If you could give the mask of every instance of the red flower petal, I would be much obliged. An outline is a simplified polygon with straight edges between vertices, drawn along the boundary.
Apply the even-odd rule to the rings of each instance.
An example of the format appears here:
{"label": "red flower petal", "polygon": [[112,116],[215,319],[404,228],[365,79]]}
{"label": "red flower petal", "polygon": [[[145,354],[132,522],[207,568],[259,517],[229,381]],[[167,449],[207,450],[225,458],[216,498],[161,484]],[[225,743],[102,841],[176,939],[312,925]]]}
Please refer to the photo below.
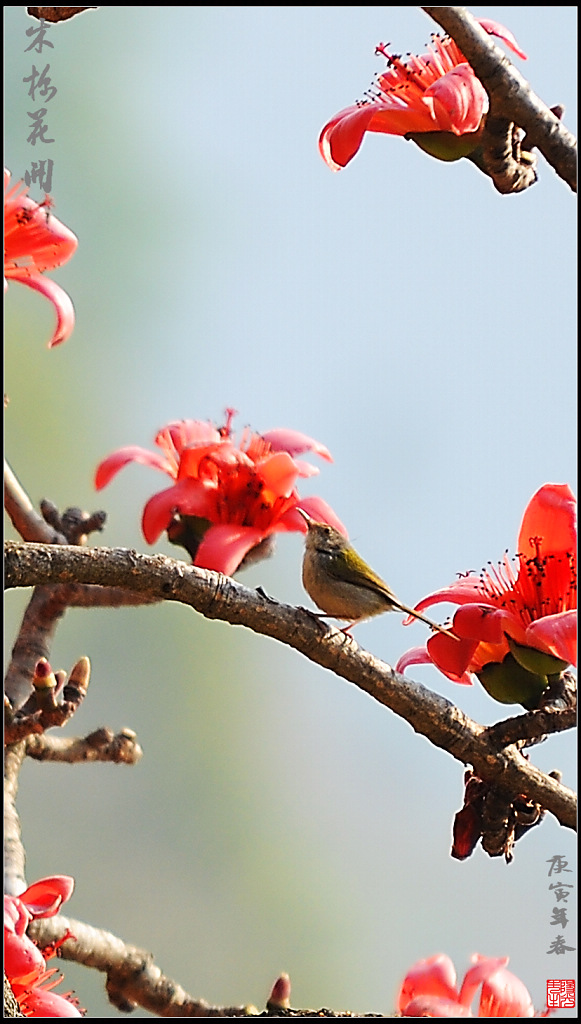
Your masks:
{"label": "red flower petal", "polygon": [[329,450],[319,442],[300,432],[285,428],[276,428],[261,435],[263,439],[269,443],[273,451],[285,451],[293,457],[311,451],[327,461],[333,461]]}
{"label": "red flower petal", "polygon": [[[178,479],[183,479],[187,477],[195,478],[199,476],[201,463],[205,460],[225,466],[235,466],[239,460],[240,454],[231,443],[220,440],[207,443],[194,443],[190,444],[180,452]],[[217,476],[215,470],[210,464],[207,468],[209,477]]]}
{"label": "red flower petal", "polygon": [[74,233],[54,216],[47,205],[35,202],[27,194],[28,190],[20,180],[12,188],[7,190],[11,175],[5,169],[5,277],[21,280],[21,276],[29,272],[34,274],[57,268],[69,260],[78,246],[78,240]]}
{"label": "red flower petal", "polygon": [[510,972],[502,968],[489,977],[483,984],[479,1006],[478,1017],[534,1017],[535,1013],[533,1004],[529,993],[522,981]]}
{"label": "red flower petal", "polygon": [[484,30],[490,34],[494,35],[501,39],[510,49],[520,57],[526,61],[527,56],[519,47],[513,34],[507,29],[499,23],[491,19],[478,19],[479,23]]}
{"label": "red flower petal", "polygon": [[74,889],[74,879],[70,876],[59,875],[43,878],[32,884],[18,897],[35,918],[43,918],[55,915],[62,903],[69,899]]}
{"label": "red flower petal", "polygon": [[487,958],[476,953],[472,959],[475,961],[475,966],[471,967],[465,974],[461,988],[459,999],[462,1005],[469,1007],[472,1001],[474,995],[480,985],[485,981],[489,980],[500,968],[504,968],[508,962],[508,958]]}
{"label": "red flower petal", "polygon": [[320,471],[319,467],[313,465],[301,459],[294,458],[293,460],[299,477],[306,479],[316,475],[319,475]]}
{"label": "red flower petal", "polygon": [[255,527],[220,524],[211,526],[205,534],[197,550],[194,564],[199,567],[219,571],[230,577],[237,570],[246,554],[262,540],[267,534],[263,531]]}
{"label": "red flower petal", "polygon": [[142,515],[142,528],[145,539],[150,544],[155,543],[163,531],[167,529],[175,512],[209,519],[214,514],[215,506],[214,494],[198,481],[188,477],[177,483],[173,486],[152,496],[147,502]]}
{"label": "red flower petal", "polygon": [[209,422],[193,420],[183,420],[172,422],[158,432],[155,438],[155,444],[166,447],[166,437],[171,439],[172,447],[180,454],[187,446],[197,444],[218,444],[221,440],[221,436],[218,430]]}
{"label": "red flower petal", "polygon": [[426,89],[424,96],[433,100],[434,128],[443,131],[450,131],[457,135],[474,132],[479,128],[483,113],[488,109],[488,101],[486,91],[468,64],[461,64],[451,70]]}
{"label": "red flower petal", "polygon": [[126,446],[116,451],[104,459],[97,468],[94,483],[97,490],[102,489],[112,480],[123,467],[132,462],[142,464],[171,474],[171,468],[167,459],[155,452],[151,452],[138,446]]}
{"label": "red flower petal", "polygon": [[469,668],[478,645],[478,640],[465,639],[455,640],[440,633],[435,633],[427,642],[426,646],[431,660],[441,672],[453,681],[467,685],[472,685],[472,680],[469,673]]}
{"label": "red flower petal", "polygon": [[478,600],[482,604],[482,585],[480,579],[473,574],[459,579],[451,584],[425,597],[415,605],[416,610],[421,611],[437,603],[449,602],[461,605],[473,603]]}
{"label": "red flower petal", "polygon": [[53,269],[68,261],[76,250],[78,243],[76,236],[50,212],[48,199],[43,203],[37,203],[27,196],[27,190],[20,181],[10,189],[10,173],[5,170],[4,179],[5,192],[4,199],[5,243],[4,271],[5,279],[22,283],[44,295],[54,306],[57,316],[57,326],[48,346],[53,347],[68,339],[74,327],[75,319],[73,303],[61,287],[49,279],[42,276],[44,271]]}
{"label": "red flower petal", "polygon": [[576,551],[577,533],[576,499],[568,485],[546,484],[537,491],[528,504],[523,517],[518,539],[518,552],[528,557],[536,553],[535,539],[542,538],[542,557],[558,553]]}
{"label": "red flower petal", "polygon": [[365,132],[370,129],[370,124],[376,111],[371,104],[364,104],[360,106],[352,106],[341,111],[323,128],[319,138],[319,152],[329,167],[334,171],[338,171],[345,167],[356,154],[361,146]]}
{"label": "red flower petal", "polygon": [[450,958],[444,954],[439,954],[417,962],[406,975],[399,991],[396,1007],[398,1012],[404,1011],[409,1002],[419,996],[433,996],[451,1000],[457,1003],[456,974],[454,966]]}
{"label": "red flower petal", "polygon": [[489,958],[476,954],[472,959],[476,964],[466,972],[459,999],[465,1006],[469,1006],[478,987],[482,984],[482,989],[478,1013],[478,1017],[534,1017],[534,1008],[528,990],[518,978],[505,968],[509,958]]}
{"label": "red flower petal", "polygon": [[504,610],[478,604],[467,604],[458,609],[454,615],[453,626],[455,634],[460,638],[474,640],[496,644],[504,643],[504,633],[506,614]]}
{"label": "red flower petal", "polygon": [[530,624],[526,632],[526,638],[530,645],[546,651],[573,665],[577,664],[577,613],[574,609],[573,610],[546,616]]}
{"label": "red flower petal", "polygon": [[277,497],[288,497],[291,493],[298,474],[295,463],[289,454],[281,451],[269,456],[259,463],[257,469],[266,489],[271,492]]}
{"label": "red flower petal", "polygon": [[39,949],[25,936],[19,936],[4,927],[4,968],[9,979],[14,982],[18,979],[23,979],[23,984],[28,984],[30,980],[39,976],[45,969],[45,962]]}
{"label": "red flower petal", "polygon": [[10,930],[20,936],[24,935],[31,919],[31,915],[18,897],[4,895],[4,928]]}
{"label": "red flower petal", "polygon": [[40,987],[33,987],[24,996],[20,1004],[22,1009],[27,1011],[27,1016],[52,1018],[53,1017],[82,1017],[83,1015],[69,999],[54,992]]}
{"label": "red flower petal", "polygon": [[432,664],[432,660],[428,652],[425,643],[424,645],[411,648],[406,651],[398,660],[394,667],[396,672],[403,674],[409,666],[417,664]]}
{"label": "red flower petal", "polygon": [[68,339],[75,327],[75,313],[72,301],[67,293],[55,282],[51,279],[35,273],[22,273],[14,272],[9,275],[11,279],[19,282],[28,286],[48,299],[54,306],[57,317],[57,325],[53,334],[48,343],[48,347],[52,348]]}

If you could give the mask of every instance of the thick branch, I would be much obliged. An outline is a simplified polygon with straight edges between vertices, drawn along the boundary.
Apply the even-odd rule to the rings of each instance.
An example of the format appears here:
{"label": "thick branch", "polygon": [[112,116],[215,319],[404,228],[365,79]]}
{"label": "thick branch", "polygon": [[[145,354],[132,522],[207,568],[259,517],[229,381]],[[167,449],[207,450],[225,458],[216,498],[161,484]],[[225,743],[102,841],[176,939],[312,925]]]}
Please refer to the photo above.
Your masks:
{"label": "thick branch", "polygon": [[455,40],[489,95],[491,113],[496,117],[503,115],[527,132],[527,145],[537,147],[558,174],[573,190],[577,191],[577,148],[575,138],[540,98],[536,96],[525,79],[467,9],[463,7],[422,7],[424,11],[443,28]]}
{"label": "thick branch", "polygon": [[6,580],[8,587],[34,586],[39,584],[79,582],[119,587],[158,599],[176,601],[190,606],[206,617],[244,626],[287,644],[311,660],[353,683],[408,722],[412,728],[464,764],[471,764],[479,777],[510,797],[522,794],[548,810],[564,825],[575,829],[575,794],[528,763],[513,745],[500,750],[490,740],[484,727],[473,721],[449,701],[401,675],[360,647],[352,637],[327,625],[304,609],[281,604],[218,573],[197,568],[161,555],[147,556],[128,549],[86,548],[17,543],[8,541],[5,548]]}

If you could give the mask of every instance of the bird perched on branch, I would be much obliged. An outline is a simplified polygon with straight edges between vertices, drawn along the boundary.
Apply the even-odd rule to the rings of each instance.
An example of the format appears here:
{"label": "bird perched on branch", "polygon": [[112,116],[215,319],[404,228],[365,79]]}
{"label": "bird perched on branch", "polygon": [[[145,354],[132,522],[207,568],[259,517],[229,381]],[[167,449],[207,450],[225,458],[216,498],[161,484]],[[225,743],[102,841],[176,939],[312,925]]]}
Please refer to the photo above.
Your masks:
{"label": "bird perched on branch", "polygon": [[309,596],[326,616],[351,621],[342,631],[346,632],[359,622],[383,612],[398,610],[427,624],[431,629],[457,639],[451,632],[400,601],[384,581],[368,566],[346,538],[331,525],[315,520],[302,509],[298,508],[308,527],[305,544],[302,572],[303,585]]}

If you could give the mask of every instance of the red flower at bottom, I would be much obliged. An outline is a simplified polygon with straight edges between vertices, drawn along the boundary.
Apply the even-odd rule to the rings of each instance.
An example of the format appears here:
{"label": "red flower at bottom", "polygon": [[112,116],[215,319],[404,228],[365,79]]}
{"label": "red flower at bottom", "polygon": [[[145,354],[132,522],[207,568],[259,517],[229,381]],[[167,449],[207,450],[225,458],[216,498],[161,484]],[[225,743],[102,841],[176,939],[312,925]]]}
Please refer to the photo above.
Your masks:
{"label": "red flower at bottom", "polygon": [[265,544],[274,533],[284,531],[306,532],[305,520],[296,510],[298,505],[314,518],[329,523],[346,534],[345,528],[328,505],[319,497],[300,498],[295,483],[298,477],[310,477],[319,470],[295,456],[311,451],[331,462],[329,450],[311,438],[294,430],[276,429],[260,435],[245,429],[238,444],[234,442],[231,425],[235,411],[227,409],[226,424],[218,429],[210,422],[187,420],[171,423],[156,434],[155,443],[163,454],[132,446],[120,449],[103,460],[96,470],[95,487],[101,489],[128,463],[137,462],[163,471],[176,481],[171,487],[156,494],[146,503],[142,518],[142,529],[147,542],[153,544],[165,529],[169,539],[188,548],[195,565],[232,575],[250,553],[262,555]]}
{"label": "red flower at bottom", "polygon": [[70,876],[52,876],[37,881],[18,897],[4,896],[4,938],[5,972],[23,1015],[37,1017],[79,1017],[83,1015],[79,1010],[77,1000],[69,994],[63,995],[51,991],[62,979],[55,969],[46,970],[46,962],[67,937],[47,949],[41,950],[28,937],[26,933],[30,921],[55,915],[64,901],[68,900],[73,891],[74,881]]}
{"label": "red flower at bottom", "polygon": [[[444,954],[440,954],[417,962],[407,974],[398,994],[397,1011],[404,1017],[534,1017],[535,1013],[529,993],[523,983],[505,968],[509,958],[489,958],[476,954],[471,958],[474,965],[466,972],[461,986],[458,990],[455,968],[449,957]],[[474,1015],[470,1009],[473,997],[481,986],[478,1012]]]}

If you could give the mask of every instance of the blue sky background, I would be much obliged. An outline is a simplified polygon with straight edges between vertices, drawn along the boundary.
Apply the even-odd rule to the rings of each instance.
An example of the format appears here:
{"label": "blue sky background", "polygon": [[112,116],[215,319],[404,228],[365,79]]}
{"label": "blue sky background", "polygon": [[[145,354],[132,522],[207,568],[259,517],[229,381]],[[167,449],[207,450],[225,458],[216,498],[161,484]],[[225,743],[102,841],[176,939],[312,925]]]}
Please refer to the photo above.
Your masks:
{"label": "blue sky background", "polygon": [[[143,503],[167,481],[152,470],[132,465],[98,496],[91,486],[97,461],[122,444],[150,446],[158,428],[178,417],[221,421],[228,405],[257,431],[282,426],[304,431],[328,446],[334,457],[301,491],[322,494],[346,524],[359,551],[408,604],[515,548],[521,517],[530,496],[547,480],[576,485],[576,283],[574,195],[540,157],[538,184],[519,196],[502,197],[471,164],[439,164],[402,139],[369,135],[352,164],[334,175],[317,154],[317,135],[331,116],[360,97],[385,62],[373,54],[378,42],[421,53],[435,25],[416,7],[104,7],[49,30],[51,77],[59,92],[48,106],[56,213],[80,238],[74,260],[53,275],[73,296],[78,320],[71,340],[49,353],[53,310],[30,290],[11,285],[6,299],[6,452],[32,498],[109,512],[102,543],[150,551],[139,532]],[[548,955],[554,935],[547,858],[562,853],[574,865],[574,837],[549,818],[518,845],[513,865],[477,852],[463,865],[449,859],[452,818],[462,801],[462,766],[354,687],[265,638],[172,607],[69,613],[56,638],[53,663],[68,668],[85,652],[94,665],[90,695],[68,732],[88,732],[102,724],[136,728],[146,755],[137,768],[25,765],[19,798],[30,880],[53,872],[71,873],[78,881],[69,912],[153,951],[161,968],[193,994],[217,1003],[263,1002],[278,972],[290,972],[294,1005],[390,1013],[401,977],[416,960],[443,951],[465,972],[470,954],[506,955],[541,1009],[547,977],[574,977],[575,954]],[[511,29],[530,60],[513,59],[544,102],[565,104],[564,123],[576,133],[576,7],[471,7]],[[27,18],[23,7],[5,7],[6,164],[17,179],[38,155],[29,144]],[[239,577],[286,602],[311,605],[300,584],[301,538],[282,536],[274,557]],[[356,640],[389,663],[426,636],[391,614],[357,627]],[[486,725],[511,713],[477,688],[457,687],[428,666],[412,674]],[[534,749],[531,760],[574,786],[575,742],[563,734]],[[92,1015],[111,1016],[100,977],[66,964],[66,977]],[[8,596],[5,628],[8,650],[28,594]],[[153,550],[177,554],[163,539]]]}

